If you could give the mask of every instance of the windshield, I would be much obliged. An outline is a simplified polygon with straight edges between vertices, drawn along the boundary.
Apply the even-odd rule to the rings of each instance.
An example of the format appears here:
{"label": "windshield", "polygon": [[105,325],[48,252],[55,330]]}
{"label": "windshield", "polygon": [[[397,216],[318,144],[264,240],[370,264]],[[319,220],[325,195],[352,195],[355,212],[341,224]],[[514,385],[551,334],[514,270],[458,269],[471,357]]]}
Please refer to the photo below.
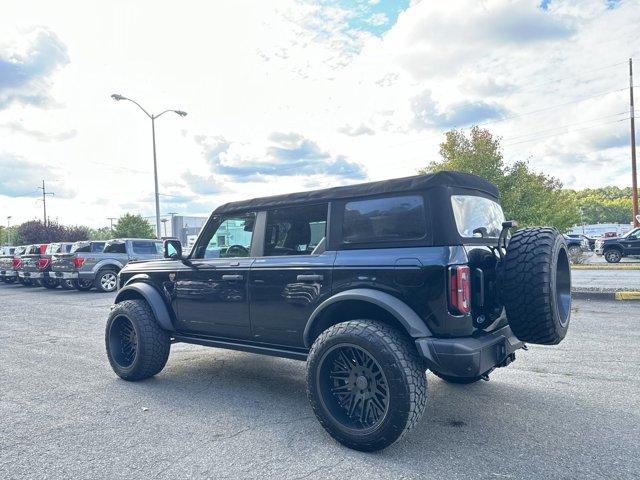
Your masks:
{"label": "windshield", "polygon": [[629,231],[622,235],[621,236],[620,238],[626,238],[631,235],[636,233],[640,232],[640,228],[636,228]]}
{"label": "windshield", "polygon": [[455,219],[458,231],[460,236],[470,238],[497,238],[502,230],[502,224],[505,220],[501,206],[496,202],[487,198],[471,195],[452,195],[451,200]]}

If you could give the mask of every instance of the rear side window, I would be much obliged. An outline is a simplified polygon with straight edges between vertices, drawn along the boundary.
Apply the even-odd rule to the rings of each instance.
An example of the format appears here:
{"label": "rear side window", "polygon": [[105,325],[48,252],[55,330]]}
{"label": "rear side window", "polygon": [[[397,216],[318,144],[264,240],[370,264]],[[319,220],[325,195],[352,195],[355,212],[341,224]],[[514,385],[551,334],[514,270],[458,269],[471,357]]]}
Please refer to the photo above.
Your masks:
{"label": "rear side window", "polygon": [[105,253],[122,253],[122,254],[126,253],[126,247],[124,242],[118,242],[114,243],[111,243],[106,245],[103,251]]}
{"label": "rear side window", "polygon": [[426,225],[424,201],[423,197],[416,195],[414,196],[396,196],[349,202],[345,206],[343,222],[343,243],[364,243],[394,241],[415,240],[426,237]]}
{"label": "rear side window", "polygon": [[267,219],[264,252],[264,256],[303,255],[310,255],[326,235],[326,228],[328,204],[305,206],[278,209],[267,212]]}
{"label": "rear side window", "polygon": [[104,249],[105,245],[105,242],[93,242],[90,247],[91,249],[90,251],[93,253],[102,253]]}
{"label": "rear side window", "polygon": [[487,198],[471,195],[452,195],[451,200],[453,210],[458,232],[461,237],[474,238],[497,238],[502,230],[502,224],[505,220],[501,206],[496,202]]}
{"label": "rear side window", "polygon": [[162,245],[158,242],[146,241],[133,241],[132,244],[132,249],[134,253],[139,254],[145,254],[154,255],[159,253],[162,249]]}
{"label": "rear side window", "polygon": [[80,252],[90,252],[91,250],[91,245],[88,243],[75,243],[71,248],[71,253]]}

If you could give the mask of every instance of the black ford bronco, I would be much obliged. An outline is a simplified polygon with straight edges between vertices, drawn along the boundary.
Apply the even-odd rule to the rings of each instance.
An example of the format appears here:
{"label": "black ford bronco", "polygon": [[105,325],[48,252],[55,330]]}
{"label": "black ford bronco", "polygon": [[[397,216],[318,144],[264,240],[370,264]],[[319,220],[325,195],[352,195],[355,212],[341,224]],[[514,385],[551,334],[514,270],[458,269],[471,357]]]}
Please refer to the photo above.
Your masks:
{"label": "black ford bronco", "polygon": [[426,402],[426,369],[450,383],[471,383],[486,378],[493,369],[508,365],[525,343],[558,344],[567,334],[571,304],[569,263],[565,241],[555,228],[526,228],[509,235],[516,222],[505,222],[496,186],[476,176],[453,172],[440,173],[229,203],[214,210],[189,255],[183,257],[179,241],[166,240],[164,260],[128,264],[119,273],[119,290],[107,322],[105,337],[108,358],[115,373],[126,380],[140,380],[158,374],[166,364],[172,342],[181,342],[307,360],[307,392],[312,408],[323,427],[336,439],[351,448],[368,451],[382,449],[396,441],[422,417]]}

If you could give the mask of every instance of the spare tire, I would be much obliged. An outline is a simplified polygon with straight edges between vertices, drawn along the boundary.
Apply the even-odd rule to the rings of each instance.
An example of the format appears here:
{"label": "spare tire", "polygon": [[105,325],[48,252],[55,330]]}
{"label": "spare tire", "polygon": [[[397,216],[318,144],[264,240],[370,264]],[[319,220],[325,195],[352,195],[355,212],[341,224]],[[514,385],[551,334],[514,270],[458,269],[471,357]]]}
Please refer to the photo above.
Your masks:
{"label": "spare tire", "polygon": [[558,344],[566,335],[569,324],[571,308],[571,275],[566,243],[563,237],[555,228],[545,227],[533,227],[519,230],[513,235],[507,246],[502,273],[502,297],[511,329],[518,339],[524,342],[548,345]]}

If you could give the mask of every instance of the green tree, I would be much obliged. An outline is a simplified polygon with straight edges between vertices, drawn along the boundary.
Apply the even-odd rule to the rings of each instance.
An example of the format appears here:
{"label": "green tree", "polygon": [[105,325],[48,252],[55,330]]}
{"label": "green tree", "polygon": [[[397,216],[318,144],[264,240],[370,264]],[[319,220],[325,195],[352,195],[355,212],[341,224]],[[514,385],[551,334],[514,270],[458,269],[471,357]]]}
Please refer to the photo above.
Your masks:
{"label": "green tree", "polygon": [[453,130],[446,133],[445,141],[440,145],[440,154],[443,160],[430,163],[421,173],[426,173],[447,170],[463,171],[483,177],[495,184],[501,192],[501,203],[507,219],[517,220],[521,226],[542,225],[552,225],[563,231],[580,221],[580,214],[574,195],[562,189],[562,184],[556,178],[532,171],[527,163],[520,161],[510,165],[505,165],[499,138],[494,137],[488,130],[473,126],[469,136],[458,130]]}
{"label": "green tree", "polygon": [[126,213],[118,219],[118,221],[113,230],[113,238],[124,238],[128,237],[139,238],[155,238],[155,234],[153,229],[149,223],[141,215]]}
{"label": "green tree", "polygon": [[91,240],[108,240],[114,238],[114,232],[108,227],[103,227],[96,229],[91,229],[89,234]]}

